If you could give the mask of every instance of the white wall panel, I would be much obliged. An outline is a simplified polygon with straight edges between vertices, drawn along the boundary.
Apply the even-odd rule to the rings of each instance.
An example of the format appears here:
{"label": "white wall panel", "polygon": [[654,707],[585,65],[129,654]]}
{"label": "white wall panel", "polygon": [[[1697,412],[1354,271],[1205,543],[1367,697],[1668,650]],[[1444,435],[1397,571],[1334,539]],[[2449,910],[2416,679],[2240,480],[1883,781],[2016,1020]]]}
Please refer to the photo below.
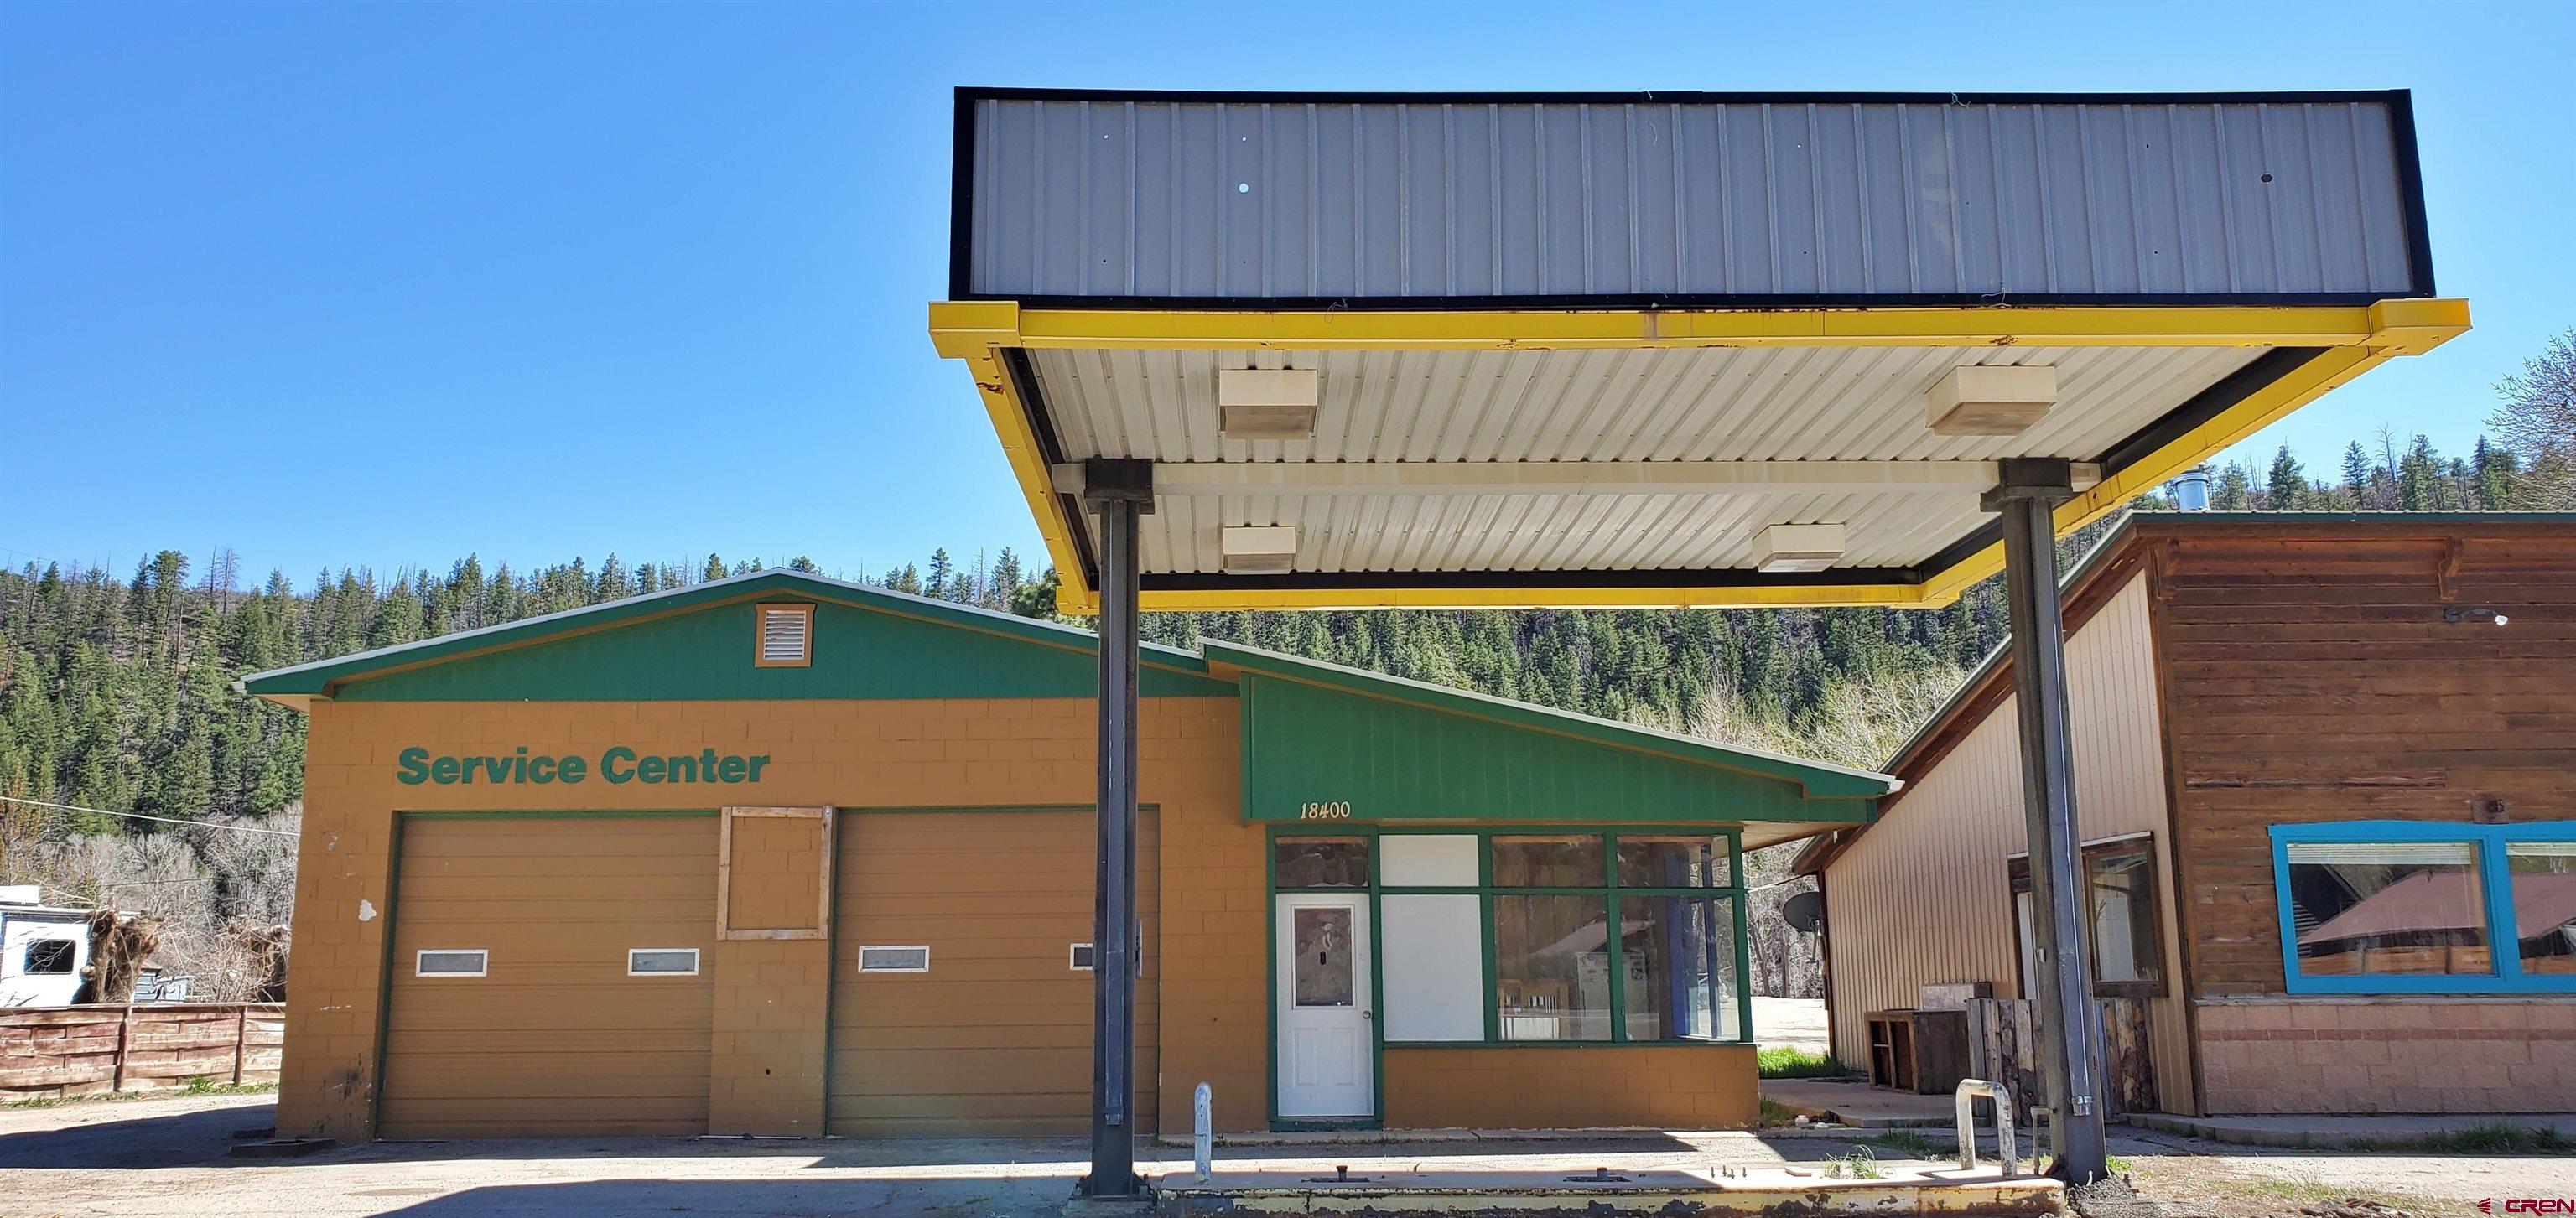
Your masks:
{"label": "white wall panel", "polygon": [[1389,895],[1380,897],[1384,990],[1380,1014],[1389,1041],[1478,1041],[1485,1035],[1481,904],[1478,895]]}

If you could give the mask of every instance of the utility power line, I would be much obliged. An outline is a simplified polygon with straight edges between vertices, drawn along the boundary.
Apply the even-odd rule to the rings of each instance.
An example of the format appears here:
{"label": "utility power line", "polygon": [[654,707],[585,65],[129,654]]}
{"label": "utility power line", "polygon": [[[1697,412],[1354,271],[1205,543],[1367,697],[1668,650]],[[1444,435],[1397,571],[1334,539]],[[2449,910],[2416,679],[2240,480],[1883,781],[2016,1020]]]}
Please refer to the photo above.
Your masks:
{"label": "utility power line", "polygon": [[28,799],[22,797],[0,796],[0,802],[10,803],[61,811],[82,812],[161,823],[199,826],[221,830],[291,837],[298,836],[289,831],[198,820],[164,817],[128,812],[122,812]]}

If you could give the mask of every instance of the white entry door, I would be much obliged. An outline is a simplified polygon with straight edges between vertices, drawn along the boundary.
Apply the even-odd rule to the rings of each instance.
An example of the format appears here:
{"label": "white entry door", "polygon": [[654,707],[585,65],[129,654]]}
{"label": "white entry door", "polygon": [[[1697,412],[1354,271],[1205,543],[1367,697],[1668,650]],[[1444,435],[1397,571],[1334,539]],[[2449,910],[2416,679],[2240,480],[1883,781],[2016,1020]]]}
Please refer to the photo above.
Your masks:
{"label": "white entry door", "polygon": [[1277,1110],[1283,1118],[1342,1118],[1374,1116],[1374,1043],[1367,897],[1363,894],[1294,893],[1277,896]]}

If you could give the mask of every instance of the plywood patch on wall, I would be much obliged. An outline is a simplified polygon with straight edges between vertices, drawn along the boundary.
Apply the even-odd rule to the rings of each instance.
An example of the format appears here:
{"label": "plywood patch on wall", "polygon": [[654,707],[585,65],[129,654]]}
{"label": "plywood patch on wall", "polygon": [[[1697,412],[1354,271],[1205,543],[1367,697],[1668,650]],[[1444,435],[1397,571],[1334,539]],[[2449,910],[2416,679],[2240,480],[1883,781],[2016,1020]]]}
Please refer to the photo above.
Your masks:
{"label": "plywood patch on wall", "polygon": [[832,807],[728,807],[723,810],[718,877],[718,938],[725,940],[803,940],[828,938],[831,921]]}

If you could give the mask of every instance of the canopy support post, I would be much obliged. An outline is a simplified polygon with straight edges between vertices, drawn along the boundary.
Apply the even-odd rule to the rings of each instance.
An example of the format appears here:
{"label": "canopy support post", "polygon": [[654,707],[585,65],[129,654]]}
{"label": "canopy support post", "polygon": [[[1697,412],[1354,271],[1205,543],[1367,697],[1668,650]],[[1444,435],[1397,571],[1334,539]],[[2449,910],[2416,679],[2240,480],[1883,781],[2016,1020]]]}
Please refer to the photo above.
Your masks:
{"label": "canopy support post", "polygon": [[1101,522],[1098,585],[1100,589],[1097,826],[1093,975],[1094,990],[1093,1075],[1090,1170],[1077,1187],[1080,1198],[1124,1201],[1145,1196],[1145,1183],[1134,1171],[1133,1091],[1138,924],[1135,876],[1137,814],[1139,622],[1138,518],[1153,509],[1151,464],[1141,460],[1095,460],[1087,462],[1083,500]]}
{"label": "canopy support post", "polygon": [[2069,717],[2053,508],[2073,495],[2067,460],[2030,458],[2000,461],[2000,484],[1985,496],[1984,506],[2003,515],[2006,581],[2032,887],[2041,1072],[2056,1128],[2054,1174],[2072,1185],[2088,1183],[2107,1175],[2102,1027],[2087,981],[2093,972],[2081,903],[2080,842],[2075,825]]}

